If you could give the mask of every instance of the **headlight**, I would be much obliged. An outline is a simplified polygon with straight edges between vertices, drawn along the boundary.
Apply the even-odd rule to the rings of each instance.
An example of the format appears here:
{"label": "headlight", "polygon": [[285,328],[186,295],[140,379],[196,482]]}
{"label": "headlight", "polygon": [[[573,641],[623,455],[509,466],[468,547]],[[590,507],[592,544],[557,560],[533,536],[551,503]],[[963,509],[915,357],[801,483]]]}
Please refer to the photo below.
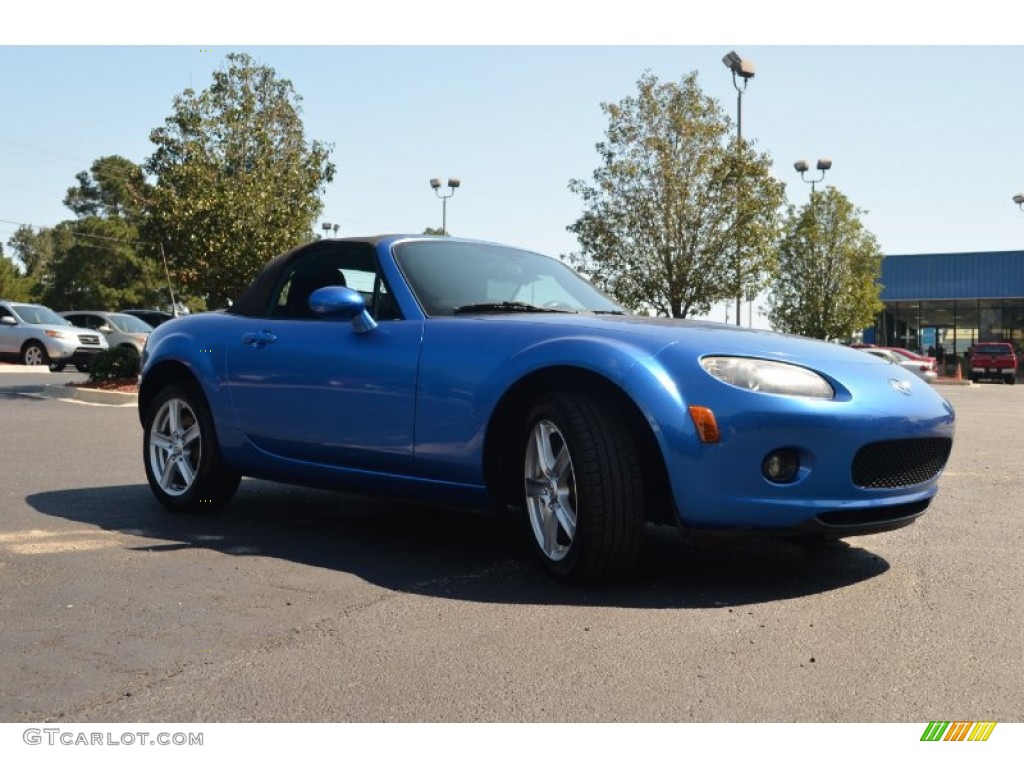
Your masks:
{"label": "headlight", "polygon": [[750,391],[781,395],[822,399],[831,399],[835,396],[832,386],[821,376],[810,370],[799,366],[773,361],[750,358],[723,357],[704,357],[700,362],[705,371],[725,383]]}

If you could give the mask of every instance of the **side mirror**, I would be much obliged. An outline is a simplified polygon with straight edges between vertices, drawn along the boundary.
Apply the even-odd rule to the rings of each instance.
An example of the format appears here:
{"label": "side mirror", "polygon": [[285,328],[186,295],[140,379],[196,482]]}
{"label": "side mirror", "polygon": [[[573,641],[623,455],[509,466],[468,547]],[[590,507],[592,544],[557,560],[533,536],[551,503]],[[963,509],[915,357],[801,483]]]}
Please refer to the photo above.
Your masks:
{"label": "side mirror", "polygon": [[112,327],[108,324],[103,324],[98,326],[97,330],[105,334],[109,334],[113,332]]}
{"label": "side mirror", "polygon": [[11,326],[17,325],[17,320],[10,316],[4,316],[0,318],[0,325]]}
{"label": "side mirror", "polygon": [[313,313],[320,317],[327,319],[335,318],[345,320],[351,320],[355,331],[359,333],[366,333],[376,328],[377,324],[367,311],[364,300],[361,294],[351,288],[339,286],[330,286],[318,289],[311,294],[309,300],[309,306]]}

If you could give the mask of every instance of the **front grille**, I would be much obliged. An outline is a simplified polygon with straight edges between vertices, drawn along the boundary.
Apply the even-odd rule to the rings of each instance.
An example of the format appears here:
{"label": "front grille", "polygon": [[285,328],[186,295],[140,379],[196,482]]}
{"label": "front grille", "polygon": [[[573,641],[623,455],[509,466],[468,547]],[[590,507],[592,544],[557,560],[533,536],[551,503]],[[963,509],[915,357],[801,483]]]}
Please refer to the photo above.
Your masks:
{"label": "front grille", "polygon": [[854,485],[864,488],[895,488],[914,485],[929,481],[939,474],[947,461],[951,450],[952,442],[951,438],[923,438],[885,441],[869,444],[862,447],[855,456],[852,469],[852,477]]}
{"label": "front grille", "polygon": [[100,345],[99,336],[95,335],[83,334],[79,334],[78,337],[81,344],[86,345]]}

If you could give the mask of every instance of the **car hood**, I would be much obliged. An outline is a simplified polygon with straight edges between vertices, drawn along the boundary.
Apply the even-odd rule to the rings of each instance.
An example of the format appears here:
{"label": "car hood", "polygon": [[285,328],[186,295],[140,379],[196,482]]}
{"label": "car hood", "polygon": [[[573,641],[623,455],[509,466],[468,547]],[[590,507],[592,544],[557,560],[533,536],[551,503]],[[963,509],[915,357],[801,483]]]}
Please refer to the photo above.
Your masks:
{"label": "car hood", "polygon": [[560,327],[566,332],[581,335],[629,337],[633,344],[650,348],[652,353],[676,345],[700,355],[733,355],[762,357],[802,362],[814,361],[820,363],[832,361],[845,364],[886,365],[886,361],[842,345],[768,330],[744,328],[711,321],[691,320],[625,315],[553,314],[484,314],[464,317],[457,320],[500,323],[535,324]]}

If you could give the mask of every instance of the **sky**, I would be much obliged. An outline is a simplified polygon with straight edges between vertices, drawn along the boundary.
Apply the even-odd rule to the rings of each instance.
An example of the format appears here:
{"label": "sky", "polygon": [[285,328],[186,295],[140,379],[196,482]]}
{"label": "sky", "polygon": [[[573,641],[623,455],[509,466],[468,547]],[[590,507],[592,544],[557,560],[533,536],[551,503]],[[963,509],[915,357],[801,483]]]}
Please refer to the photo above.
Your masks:
{"label": "sky", "polygon": [[[428,179],[458,177],[462,184],[446,204],[449,233],[516,245],[556,256],[578,249],[567,227],[582,214],[582,201],[567,188],[571,179],[589,180],[599,161],[595,148],[608,125],[600,105],[635,94],[637,81],[647,70],[665,82],[696,72],[701,89],[735,120],[738,94],[721,57],[733,49],[757,68],[742,99],[743,136],[772,158],[774,175],[786,183],[789,203],[804,204],[811,188],[792,167],[796,160],[833,160],[822,184],[834,186],[865,212],[862,220],[887,254],[1014,250],[1024,247],[1024,215],[1010,198],[1024,190],[1024,161],[1018,135],[1024,122],[1024,48],[1014,45],[1009,4],[980,2],[962,19],[936,19],[922,34],[918,12],[935,4],[905,3],[898,12],[872,0],[849,10],[837,5],[826,20],[818,3],[783,3],[767,10],[734,2],[728,11],[665,11],[658,3],[524,2],[513,5],[380,3],[373,9],[355,12],[290,2],[296,24],[279,19],[281,6],[255,2],[242,17],[186,0],[171,19],[145,19],[134,4],[99,2],[128,22],[120,27],[95,10],[19,10],[0,33],[0,92],[5,116],[0,125],[0,240],[4,245],[19,225],[51,226],[72,216],[61,200],[79,172],[103,155],[120,154],[140,164],[154,151],[148,134],[172,114],[174,97],[187,88],[203,89],[230,52],[246,52],[292,83],[301,100],[306,137],[332,144],[337,173],[324,195],[323,222],[339,225],[339,236],[419,231],[441,225],[442,207]],[[724,305],[711,319],[726,319]]]}

